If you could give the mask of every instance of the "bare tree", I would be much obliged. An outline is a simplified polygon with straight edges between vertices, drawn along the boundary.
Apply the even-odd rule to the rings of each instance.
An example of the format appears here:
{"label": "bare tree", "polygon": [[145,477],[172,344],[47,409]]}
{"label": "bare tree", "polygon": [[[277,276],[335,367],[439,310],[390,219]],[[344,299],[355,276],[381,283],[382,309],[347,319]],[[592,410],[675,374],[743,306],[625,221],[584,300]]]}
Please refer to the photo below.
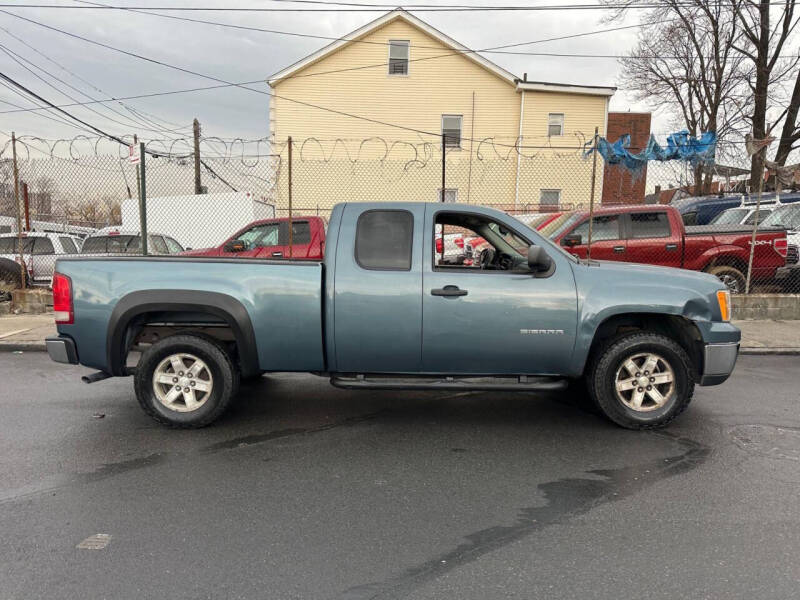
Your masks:
{"label": "bare tree", "polygon": [[[767,137],[781,119],[776,119],[772,125],[768,125],[767,118],[771,92],[774,85],[784,80],[797,66],[798,57],[788,57],[790,60],[782,60],[783,53],[797,23],[793,22],[796,0],[785,0],[778,2],[771,0],[744,0],[734,1],[733,6],[743,34],[734,44],[735,49],[748,59],[754,66],[752,76],[748,82],[753,95],[752,112],[752,134],[755,139],[762,139]],[[751,161],[751,187],[756,187],[763,173],[765,159],[763,153],[759,152],[753,155]],[[772,19],[772,4],[780,4],[778,19]],[[787,109],[781,117],[786,117]]]}
{"label": "bare tree", "polygon": [[[722,143],[734,132],[741,121],[741,101],[739,97],[745,75],[744,58],[733,49],[733,43],[739,35],[739,23],[729,3],[711,2],[704,0],[666,0],[648,14],[640,32],[637,46],[622,64],[622,85],[634,92],[637,98],[655,108],[664,107],[676,115],[678,123],[695,136],[703,132],[715,132]],[[711,175],[702,178],[702,166],[695,168],[695,194],[710,193]],[[615,16],[622,15],[623,9]]]}
{"label": "bare tree", "polygon": [[800,123],[798,123],[798,114],[800,111],[800,69],[798,69],[792,93],[787,107],[786,107],[784,120],[778,147],[775,157],[775,162],[783,167],[792,151],[800,147]]}

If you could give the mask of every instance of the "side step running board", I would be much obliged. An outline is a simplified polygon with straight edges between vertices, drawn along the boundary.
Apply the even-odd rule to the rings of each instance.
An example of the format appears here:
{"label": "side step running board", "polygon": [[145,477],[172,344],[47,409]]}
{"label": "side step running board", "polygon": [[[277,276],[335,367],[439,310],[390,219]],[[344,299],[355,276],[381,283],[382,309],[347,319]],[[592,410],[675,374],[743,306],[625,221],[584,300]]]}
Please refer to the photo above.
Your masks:
{"label": "side step running board", "polygon": [[557,391],[566,389],[568,383],[566,379],[551,377],[517,376],[497,377],[443,376],[427,376],[405,377],[374,375],[360,375],[332,376],[330,380],[331,384],[337,387],[347,389],[355,389],[448,390],[505,391]]}

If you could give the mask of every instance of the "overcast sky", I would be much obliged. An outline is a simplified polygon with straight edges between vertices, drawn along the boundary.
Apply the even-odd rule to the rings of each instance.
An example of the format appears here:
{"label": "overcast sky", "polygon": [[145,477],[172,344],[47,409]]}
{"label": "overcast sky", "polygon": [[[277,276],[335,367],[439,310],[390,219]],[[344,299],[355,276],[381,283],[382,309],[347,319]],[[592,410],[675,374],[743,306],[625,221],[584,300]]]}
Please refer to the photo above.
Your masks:
{"label": "overcast sky", "polygon": [[[233,82],[262,79],[325,45],[326,41],[178,21],[156,16],[116,10],[74,10],[39,8],[0,9],[0,44],[96,98],[118,97],[214,85],[212,81],[117,53],[16,18],[11,13],[137,54]],[[622,22],[601,23],[605,11],[596,10],[571,11],[491,12],[415,12],[417,16],[470,48],[484,48],[591,31],[637,23],[635,13]],[[232,87],[223,89],[129,101],[125,103],[173,125],[190,127],[193,117],[201,119],[204,136],[256,138],[268,135],[268,96]],[[342,36],[381,15],[377,12],[234,13],[218,12],[173,12],[164,14],[323,36]],[[529,79],[592,85],[616,85],[619,71],[618,61],[610,58],[560,58],[485,54],[490,59],[521,77],[527,71]],[[592,54],[624,54],[636,43],[636,28],[567,40],[534,44],[519,50]],[[39,113],[0,113],[0,131],[51,138],[71,138],[82,131],[47,119]],[[73,101],[42,82],[0,50],[1,71],[58,105]],[[82,119],[117,135],[137,132],[150,138],[167,136],[110,121],[82,106],[67,109]],[[171,4],[205,6],[311,7],[315,5],[239,0],[198,0]],[[0,110],[14,110],[7,102],[29,107],[31,102],[0,86]],[[611,100],[611,110],[642,110],[619,91]],[[104,92],[100,93],[16,40],[11,33]],[[119,0],[115,5],[164,6],[167,2]],[[51,79],[52,83],[81,101],[87,98]],[[533,5],[533,0],[503,0],[502,5]],[[101,113],[128,123],[126,119],[94,104]],[[654,123],[654,132],[667,125],[663,116]],[[455,4],[454,0],[430,0],[427,4]],[[487,1],[466,0],[458,4],[491,4]],[[266,91],[265,82],[251,86]],[[566,0],[547,0],[546,5]]]}

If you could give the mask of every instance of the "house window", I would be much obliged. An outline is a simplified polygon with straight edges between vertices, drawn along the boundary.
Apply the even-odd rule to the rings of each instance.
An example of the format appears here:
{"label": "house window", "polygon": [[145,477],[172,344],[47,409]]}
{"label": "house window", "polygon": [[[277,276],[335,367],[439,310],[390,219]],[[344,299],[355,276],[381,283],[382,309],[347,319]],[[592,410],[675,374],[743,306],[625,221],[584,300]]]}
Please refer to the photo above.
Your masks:
{"label": "house window", "polygon": [[441,123],[442,133],[444,137],[444,143],[446,148],[460,148],[461,139],[462,115],[442,115]]}
{"label": "house window", "polygon": [[389,52],[388,75],[408,75],[409,53],[410,42],[406,40],[389,40]]}
{"label": "house window", "polygon": [[439,192],[439,201],[447,203],[456,203],[458,200],[458,188],[444,188],[444,193],[442,196],[442,191],[440,187]]}
{"label": "house window", "polygon": [[561,193],[561,189],[541,189],[540,192],[540,206],[553,206],[557,207],[560,203]]}
{"label": "house window", "polygon": [[557,136],[563,136],[564,117],[564,113],[550,113],[548,116],[548,137]]}

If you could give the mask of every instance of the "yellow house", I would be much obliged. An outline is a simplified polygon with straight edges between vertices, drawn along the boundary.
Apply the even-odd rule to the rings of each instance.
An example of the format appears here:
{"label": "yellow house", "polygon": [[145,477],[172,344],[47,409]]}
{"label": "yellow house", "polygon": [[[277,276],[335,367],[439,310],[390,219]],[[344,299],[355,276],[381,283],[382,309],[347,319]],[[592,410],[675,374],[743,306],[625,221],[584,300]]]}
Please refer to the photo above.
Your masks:
{"label": "yellow house", "polygon": [[[292,137],[292,190],[294,206],[300,211],[348,200],[437,200],[454,201],[495,205],[503,209],[530,212],[539,208],[587,203],[591,192],[592,164],[582,156],[583,146],[596,132],[605,135],[609,100],[616,88],[531,81],[519,78],[400,8],[392,11],[273,75],[268,81],[272,89],[269,113],[270,133],[274,151],[282,156],[276,197],[279,210],[285,209],[288,193],[288,137]],[[602,164],[595,185],[595,198],[601,198]]]}

